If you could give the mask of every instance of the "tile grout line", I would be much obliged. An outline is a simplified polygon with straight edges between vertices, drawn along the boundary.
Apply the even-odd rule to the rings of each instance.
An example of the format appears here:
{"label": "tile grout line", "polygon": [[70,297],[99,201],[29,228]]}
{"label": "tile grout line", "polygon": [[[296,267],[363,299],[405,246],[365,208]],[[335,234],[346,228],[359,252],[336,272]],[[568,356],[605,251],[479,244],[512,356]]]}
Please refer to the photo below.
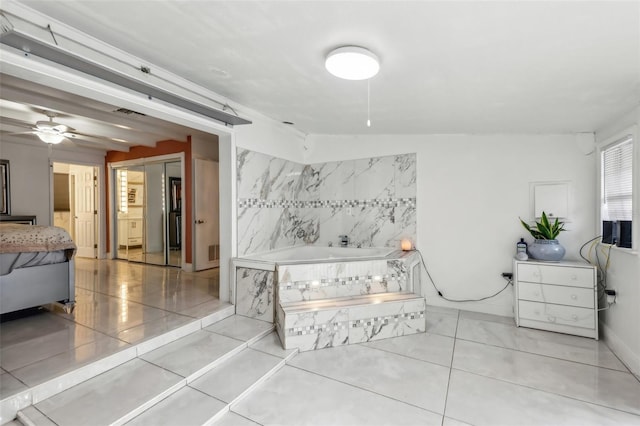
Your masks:
{"label": "tile grout line", "polygon": [[465,370],[458,368],[451,368],[454,370],[484,378],[501,382],[536,391],[569,399],[583,403],[605,408],[632,415],[638,417],[640,420],[640,414],[631,412],[599,403],[591,401],[587,401],[579,398],[545,390],[522,384],[495,377],[487,376],[470,371]]}
{"label": "tile grout line", "polygon": [[254,423],[259,426],[263,426],[263,424],[259,423],[252,419],[230,409],[229,412],[230,412],[251,422]]}
{"label": "tile grout line", "polygon": [[574,364],[581,365],[587,367],[597,368],[620,373],[625,374],[629,374],[634,375],[630,371],[620,370],[609,367],[602,366],[590,364],[583,362],[576,361],[549,355],[526,351],[526,350],[497,345],[484,342],[480,342],[463,338],[455,338],[470,343],[479,344],[490,347],[507,350],[520,353],[552,359],[560,361],[568,362]]}
{"label": "tile grout line", "polygon": [[422,407],[416,405],[409,402],[405,401],[386,395],[380,393],[373,390],[368,389],[358,386],[357,385],[339,380],[301,367],[287,363],[286,365],[292,368],[294,368],[332,381],[338,383],[376,395],[386,399],[392,400],[418,409],[424,411],[429,412],[435,414],[439,416],[444,416],[444,414]]}
{"label": "tile grout line", "polygon": [[[526,353],[574,363],[614,371],[633,374],[630,370],[609,347],[603,340],[602,342],[616,359],[621,363],[625,370],[619,370],[614,368],[602,366],[571,360],[565,358],[528,351],[521,349],[508,347],[470,339],[468,338],[457,337],[457,329],[459,322],[456,327],[456,339],[459,339],[463,341],[486,345],[487,346],[511,350],[522,353]],[[474,318],[470,318],[471,320],[491,323],[504,324],[500,322]],[[600,342],[600,340],[596,340],[584,337],[584,339],[588,339],[595,342]],[[548,343],[555,344],[560,344],[552,341],[547,341]],[[546,333],[552,333],[557,334],[554,332],[546,331]],[[538,330],[530,329],[534,331],[541,331],[543,330]],[[582,349],[591,349],[589,348],[579,348]],[[573,337],[580,337],[578,336],[570,336]]]}
{"label": "tile grout line", "polygon": [[[36,404],[41,402],[67,390],[71,389],[71,388],[103,374],[134,359],[138,359],[163,369],[179,376],[178,374],[151,362],[140,358],[140,356],[155,349],[148,350],[141,354],[138,354],[138,347],[149,341],[145,341],[134,344],[127,344],[130,346],[123,349],[98,360],[92,362],[81,367],[80,370],[89,368],[91,365],[102,362],[106,359],[118,356],[127,351],[133,351],[132,357],[126,357],[123,361],[87,378],[72,384],[64,386],[64,388],[57,389],[58,391],[50,395],[48,395],[44,398],[40,397],[36,398],[37,395],[34,393],[34,389],[39,392],[39,389],[47,383],[78,371],[77,369],[67,372],[42,383],[29,388],[23,392],[30,392],[30,406],[35,407]],[[203,330],[202,325],[202,318],[195,320],[194,323],[200,323],[200,328],[193,332],[186,334],[188,335],[198,331]],[[167,342],[162,345],[159,345],[156,349],[187,335],[178,337],[170,342]],[[183,378],[186,384],[175,390],[171,394],[183,387],[187,385],[187,378]],[[21,393],[20,392],[7,398],[14,398]],[[244,347],[248,347],[247,342],[244,342]],[[165,334],[171,333],[176,330],[173,330]],[[230,315],[218,321],[228,318]],[[188,324],[183,327],[189,326]],[[243,348],[243,345],[239,346]]]}
{"label": "tile grout line", "polygon": [[259,340],[274,330],[269,330],[269,333],[262,332],[233,349],[197,371],[185,377],[153,362],[140,358],[141,361],[145,362],[182,378],[179,383],[172,386],[143,404],[113,422],[112,425],[120,425],[125,423],[142,414],[184,388],[188,387],[216,400],[226,404],[226,406],[204,423],[206,424],[213,424],[223,415],[230,410],[230,406],[245,396],[258,385],[274,374],[285,365],[286,359],[282,358],[275,366],[232,401],[227,403],[194,387],[190,386],[193,382],[243,351],[249,349],[249,342],[254,342]]}
{"label": "tile grout line", "polygon": [[[456,337],[456,341],[458,339],[463,341],[477,344],[481,344],[486,346],[508,350],[513,350],[511,351],[538,356],[568,362],[589,367],[599,368],[611,371],[622,373],[633,374],[627,370],[620,370],[613,368],[609,367],[590,364],[583,362],[576,361],[549,355],[533,352],[528,351],[521,349],[508,347],[479,341]],[[626,368],[627,367],[623,365]]]}
{"label": "tile grout line", "polygon": [[449,372],[446,390],[445,393],[445,400],[443,409],[442,420],[442,426],[444,425],[444,420],[446,416],[449,393],[451,383],[451,379],[453,368],[453,361],[455,353],[457,338],[458,329],[460,321],[460,311],[458,311],[456,322],[456,328],[454,334],[454,339],[452,351],[451,356],[451,363],[449,367]]}
{"label": "tile grout line", "polygon": [[[367,342],[357,343],[354,344],[368,349],[375,350],[391,354],[409,359],[416,361],[427,363],[429,364],[446,368],[450,368],[450,364],[449,366],[426,360],[399,353],[389,350],[371,346],[369,346],[366,344],[376,342],[375,341],[371,342]],[[386,338],[381,340],[387,340]],[[345,345],[340,345],[343,346]]]}
{"label": "tile grout line", "polygon": [[280,370],[286,365],[285,359],[281,359],[278,363],[262,375],[259,379],[255,381],[246,389],[234,398],[228,405],[229,409],[238,403],[252,392],[259,386],[264,383]]}

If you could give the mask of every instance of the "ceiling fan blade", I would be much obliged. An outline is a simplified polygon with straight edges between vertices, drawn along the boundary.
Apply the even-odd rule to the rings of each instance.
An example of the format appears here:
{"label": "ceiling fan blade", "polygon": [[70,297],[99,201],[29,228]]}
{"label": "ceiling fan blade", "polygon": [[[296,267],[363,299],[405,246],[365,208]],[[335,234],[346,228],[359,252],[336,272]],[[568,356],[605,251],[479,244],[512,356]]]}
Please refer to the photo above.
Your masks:
{"label": "ceiling fan blade", "polygon": [[60,124],[58,124],[54,126],[51,128],[61,133],[69,132],[75,130],[73,129],[68,126]]}
{"label": "ceiling fan blade", "polygon": [[0,116],[0,123],[5,125],[19,127],[24,128],[33,129],[33,123],[31,122],[27,122],[20,120],[4,116]]}
{"label": "ceiling fan blade", "polygon": [[62,135],[71,140],[74,140],[78,142],[84,142],[101,146],[106,149],[121,151],[128,151],[128,146],[127,144],[115,141],[113,139],[96,135],[91,135],[78,132],[67,132]]}
{"label": "ceiling fan blade", "polygon": [[36,134],[39,132],[35,131],[29,131],[27,132],[12,132],[7,134],[10,135],[14,135],[31,134]]}

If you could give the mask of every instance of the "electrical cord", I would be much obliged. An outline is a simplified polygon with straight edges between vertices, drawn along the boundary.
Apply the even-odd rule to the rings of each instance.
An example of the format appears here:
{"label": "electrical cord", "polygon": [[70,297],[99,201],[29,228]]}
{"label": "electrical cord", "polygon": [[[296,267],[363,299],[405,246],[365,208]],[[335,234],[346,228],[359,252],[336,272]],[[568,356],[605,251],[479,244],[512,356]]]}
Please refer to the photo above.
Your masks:
{"label": "electrical cord", "polygon": [[[603,236],[599,235],[585,242],[581,247],[579,251],[580,256],[588,263],[595,266],[599,272],[599,276],[597,282],[597,291],[598,299],[602,299],[605,295],[607,287],[607,273],[610,262],[610,256],[612,245],[610,245],[608,250],[606,253],[604,248],[600,249],[602,255],[605,256],[604,265],[601,262],[598,248],[594,249],[594,248],[599,242],[598,240]],[[590,242],[591,244],[587,258],[582,254],[583,250]],[[595,251],[595,255],[596,259],[595,264],[591,259],[591,251]]]}
{"label": "electrical cord", "polygon": [[476,299],[451,299],[444,296],[442,292],[438,289],[427,267],[424,259],[422,254],[419,250],[414,248],[414,251],[418,253],[420,257],[422,265],[439,297],[447,301],[454,302],[473,302],[482,301],[496,296],[501,293],[509,287],[509,285],[512,285],[512,279],[504,277],[507,281],[507,284],[502,289],[495,293],[491,295],[484,297]]}
{"label": "electrical cord", "polygon": [[602,237],[599,235],[589,240],[582,245],[579,251],[579,254],[583,260],[585,260],[587,263],[592,264],[592,263],[590,260],[590,259],[585,258],[582,252],[586,245]]}
{"label": "electrical cord", "polygon": [[[606,270],[601,267],[597,250],[596,251],[596,259],[595,265],[591,258],[591,253],[593,250],[594,245],[598,244],[598,240],[603,236],[599,235],[587,241],[580,247],[579,252],[580,257],[589,264],[596,266],[599,272],[599,278],[597,281],[598,294],[598,298],[602,297],[606,288]],[[590,242],[591,244],[586,258],[583,254],[583,250]]]}

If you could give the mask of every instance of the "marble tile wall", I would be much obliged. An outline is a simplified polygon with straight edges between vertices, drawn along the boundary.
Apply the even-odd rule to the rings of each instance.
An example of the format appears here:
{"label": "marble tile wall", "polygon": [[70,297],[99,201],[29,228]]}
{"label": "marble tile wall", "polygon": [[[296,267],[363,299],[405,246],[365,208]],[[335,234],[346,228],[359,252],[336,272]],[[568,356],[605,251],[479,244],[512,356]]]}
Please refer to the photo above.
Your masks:
{"label": "marble tile wall", "polygon": [[350,235],[352,245],[399,247],[399,241],[404,238],[416,239],[416,154],[409,154],[305,165],[240,148],[237,149],[238,256],[302,244],[337,244],[339,234]]}
{"label": "marble tile wall", "polygon": [[320,201],[319,205],[314,206],[313,211],[301,215],[312,215],[319,222],[319,232],[316,244],[326,245],[330,242],[337,243],[338,235],[344,234],[349,235],[352,244],[367,247],[399,247],[400,240],[404,238],[416,239],[416,154],[404,154],[400,155],[305,165],[302,175],[302,183],[299,194],[299,199],[305,201]]}
{"label": "marble tile wall", "polygon": [[270,322],[274,322],[274,271],[263,270],[238,267],[236,270],[236,314],[245,316]]}
{"label": "marble tile wall", "polygon": [[317,240],[317,223],[301,217],[298,208],[295,204],[300,188],[300,179],[304,166],[297,163],[240,148],[237,149],[237,185],[238,209],[237,232],[239,256],[302,244],[310,244]]}

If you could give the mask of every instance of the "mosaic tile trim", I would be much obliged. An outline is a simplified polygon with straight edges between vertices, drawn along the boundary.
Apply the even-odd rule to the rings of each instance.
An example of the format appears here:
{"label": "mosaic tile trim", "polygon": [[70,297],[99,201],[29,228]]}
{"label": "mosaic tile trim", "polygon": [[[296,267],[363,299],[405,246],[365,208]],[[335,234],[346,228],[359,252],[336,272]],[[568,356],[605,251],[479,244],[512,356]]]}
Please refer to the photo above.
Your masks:
{"label": "mosaic tile trim", "polygon": [[293,336],[312,335],[322,333],[329,331],[334,331],[347,330],[349,327],[349,322],[345,321],[342,322],[326,324],[312,325],[299,327],[289,328],[286,331],[286,336]]}
{"label": "mosaic tile trim", "polygon": [[425,311],[419,311],[417,312],[407,313],[377,317],[366,319],[362,319],[351,321],[349,321],[349,327],[352,328],[367,327],[371,326],[386,325],[390,323],[396,323],[402,321],[417,319],[421,319],[425,317]]}
{"label": "mosaic tile trim", "polygon": [[252,198],[247,199],[243,198],[238,200],[238,208],[244,208],[254,207],[257,208],[331,208],[376,207],[385,207],[385,208],[406,206],[411,207],[416,207],[416,197],[411,198],[383,199],[349,200],[316,200],[308,201],[286,200],[267,200]]}
{"label": "mosaic tile trim", "polygon": [[386,325],[392,323],[396,323],[409,320],[425,318],[425,311],[415,312],[375,317],[363,319],[335,323],[314,325],[295,327],[286,329],[286,337],[293,336],[314,335],[330,331],[336,332],[341,330],[345,330],[349,328],[361,328],[373,326]]}
{"label": "mosaic tile trim", "polygon": [[377,276],[359,276],[338,278],[315,280],[310,280],[279,283],[279,290],[306,289],[328,287],[341,285],[362,284],[377,282],[385,282],[394,281],[398,279],[407,279],[407,273],[402,273],[400,274],[388,274]]}

